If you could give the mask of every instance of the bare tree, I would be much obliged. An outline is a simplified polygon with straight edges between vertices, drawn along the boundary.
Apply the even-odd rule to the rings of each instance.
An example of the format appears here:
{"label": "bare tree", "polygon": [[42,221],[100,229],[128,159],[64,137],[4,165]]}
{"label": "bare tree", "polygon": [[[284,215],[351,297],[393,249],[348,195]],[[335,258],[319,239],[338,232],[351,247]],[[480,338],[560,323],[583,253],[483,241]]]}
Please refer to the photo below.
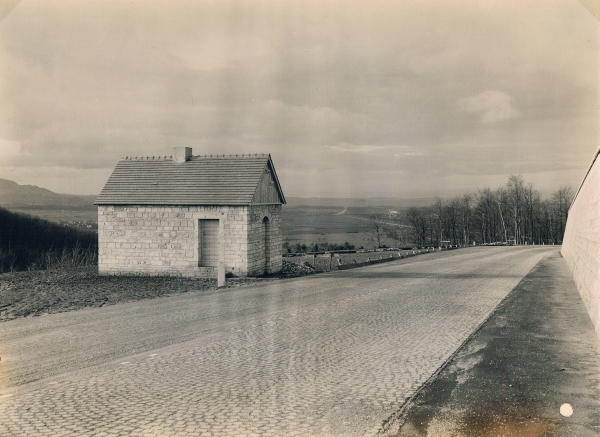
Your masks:
{"label": "bare tree", "polygon": [[540,203],[541,196],[539,192],[533,189],[533,186],[530,182],[527,186],[524,192],[524,201],[526,221],[524,223],[524,230],[525,234],[524,236],[527,242],[531,244],[535,243],[537,237],[539,233]]}
{"label": "bare tree", "polygon": [[396,247],[401,247],[402,243],[404,240],[404,236],[402,230],[403,224],[400,217],[396,217],[393,221],[386,226],[386,236],[391,239],[396,243]]}
{"label": "bare tree", "polygon": [[496,203],[498,204],[498,208],[504,236],[504,242],[507,243],[507,231],[504,219],[503,209],[506,210],[507,196],[505,191],[500,187],[496,192]]}
{"label": "bare tree", "polygon": [[385,217],[380,214],[375,214],[370,216],[369,221],[370,226],[369,227],[370,232],[372,241],[377,244],[377,248],[382,247],[382,239],[385,235],[387,226],[386,225]]}
{"label": "bare tree", "polygon": [[413,230],[413,241],[417,246],[421,247],[426,245],[426,237],[428,233],[429,223],[428,217],[422,209],[415,208],[413,207],[408,210],[406,214],[406,218],[408,222],[411,226]]}
{"label": "bare tree", "polygon": [[516,175],[511,175],[506,187],[508,195],[509,201],[512,224],[513,237],[516,245],[522,243],[522,228],[524,205],[524,191],[525,193],[524,181],[521,175],[515,176]]}
{"label": "bare tree", "polygon": [[559,236],[557,243],[562,243],[562,239],[566,225],[569,209],[574,196],[572,188],[567,186],[563,186],[552,195],[552,200],[554,224],[556,231],[556,235]]}
{"label": "bare tree", "polygon": [[500,219],[496,195],[490,188],[485,188],[479,191],[477,197],[476,215],[479,226],[481,238],[481,242],[486,243],[490,243],[498,241],[498,234]]}
{"label": "bare tree", "polygon": [[542,200],[541,194],[530,184],[526,184],[521,176],[509,176],[508,182],[494,190],[486,187],[475,195],[465,195],[444,201],[438,198],[433,205],[427,208],[412,208],[407,211],[405,219],[412,229],[413,242],[420,246],[437,243],[443,245],[442,241],[449,241],[453,244],[468,244],[474,241],[484,243],[504,242],[513,241],[517,244],[554,244],[561,243],[567,222],[568,211],[574,196],[572,187],[564,186],[555,192],[549,200]]}
{"label": "bare tree", "polygon": [[459,236],[458,231],[460,216],[460,202],[458,198],[455,198],[448,202],[444,208],[444,215],[446,227],[446,235],[452,238],[452,244],[457,245],[459,240]]}
{"label": "bare tree", "polygon": [[460,223],[462,230],[462,244],[467,247],[470,243],[470,233],[472,217],[472,195],[466,194],[461,197],[459,208],[460,214]]}
{"label": "bare tree", "polygon": [[444,222],[443,218],[443,204],[440,198],[438,197],[435,202],[433,208],[433,217],[434,219],[431,224],[435,226],[436,239],[439,234],[439,238],[436,245],[440,246],[442,245],[443,237],[443,227],[444,229],[443,222]]}

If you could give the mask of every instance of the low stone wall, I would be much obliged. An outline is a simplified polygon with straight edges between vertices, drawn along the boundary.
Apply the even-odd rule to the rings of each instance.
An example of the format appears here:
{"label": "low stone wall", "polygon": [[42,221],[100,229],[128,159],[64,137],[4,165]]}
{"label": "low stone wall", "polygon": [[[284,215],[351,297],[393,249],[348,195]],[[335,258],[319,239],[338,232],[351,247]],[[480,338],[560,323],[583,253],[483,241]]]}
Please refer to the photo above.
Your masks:
{"label": "low stone wall", "polygon": [[334,253],[298,254],[284,255],[288,261],[311,265],[317,272],[325,272],[338,270],[342,270],[358,266],[378,263],[414,256],[423,253],[427,253],[435,249],[424,249],[420,250],[378,250],[347,253]]}
{"label": "low stone wall", "polygon": [[349,265],[361,265],[361,264],[377,262],[385,260],[400,259],[409,256],[407,251],[376,251],[372,252],[367,252],[350,254],[346,253],[338,254],[335,255],[336,261],[335,261],[338,268],[343,268]]}
{"label": "low stone wall", "polygon": [[574,281],[595,327],[596,331],[600,336],[600,163],[598,157],[599,149],[596,154],[570,208],[561,250],[563,256],[573,275]]}

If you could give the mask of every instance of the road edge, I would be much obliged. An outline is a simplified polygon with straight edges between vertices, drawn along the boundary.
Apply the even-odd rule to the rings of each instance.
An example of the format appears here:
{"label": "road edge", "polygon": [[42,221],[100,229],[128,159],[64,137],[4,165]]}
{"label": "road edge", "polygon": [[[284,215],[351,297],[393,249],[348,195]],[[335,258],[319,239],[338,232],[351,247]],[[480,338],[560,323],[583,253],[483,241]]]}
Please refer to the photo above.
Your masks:
{"label": "road edge", "polygon": [[[379,430],[373,437],[394,437],[399,431],[406,419],[406,414],[413,405],[415,399],[432,381],[436,379],[445,368],[454,360],[461,349],[475,336],[497,311],[500,306],[518,289],[521,284],[531,273],[536,268],[547,258],[551,255],[551,252],[543,256],[521,279],[497,304],[484,319],[465,339],[455,350],[417,390],[402,404],[400,408],[383,422]],[[559,248],[558,250],[559,256],[563,258]]]}

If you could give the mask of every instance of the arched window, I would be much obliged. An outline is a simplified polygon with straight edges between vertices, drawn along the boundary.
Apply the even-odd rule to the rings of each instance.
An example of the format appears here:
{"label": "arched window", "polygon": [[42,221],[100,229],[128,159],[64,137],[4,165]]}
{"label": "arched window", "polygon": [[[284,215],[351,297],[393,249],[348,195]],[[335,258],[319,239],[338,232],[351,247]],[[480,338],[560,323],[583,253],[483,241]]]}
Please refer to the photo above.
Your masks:
{"label": "arched window", "polygon": [[271,229],[269,219],[266,215],[263,219],[263,224],[264,260],[265,261],[264,268],[264,274],[271,273],[271,269],[270,265],[271,261],[271,253],[270,255],[271,247],[271,234],[270,236]]}

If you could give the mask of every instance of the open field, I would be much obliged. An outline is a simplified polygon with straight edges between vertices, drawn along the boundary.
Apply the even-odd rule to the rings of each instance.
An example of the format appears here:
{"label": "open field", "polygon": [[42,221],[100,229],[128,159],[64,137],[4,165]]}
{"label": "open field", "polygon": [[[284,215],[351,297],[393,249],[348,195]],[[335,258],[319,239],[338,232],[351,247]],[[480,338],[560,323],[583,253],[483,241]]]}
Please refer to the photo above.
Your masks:
{"label": "open field", "polygon": [[67,206],[35,205],[6,205],[5,208],[11,211],[30,215],[53,222],[79,228],[97,230],[98,226],[97,221],[98,216],[97,207],[93,205],[87,206]]}
{"label": "open field", "polygon": [[[341,244],[347,242],[358,248],[363,247],[369,249],[375,247],[370,230],[369,218],[372,214],[387,213],[392,210],[404,215],[405,208],[373,206],[340,207],[314,206],[293,206],[285,205],[282,214],[282,227],[283,239],[293,245],[297,243],[304,244],[319,244],[327,242]],[[97,230],[97,209],[94,205],[77,207],[50,206],[46,205],[16,206],[9,205],[5,207],[12,211],[28,214],[54,222],[74,227],[85,229]],[[388,246],[393,246],[395,242],[385,237],[382,243]]]}
{"label": "open field", "polygon": [[[373,248],[377,245],[373,242],[370,230],[369,218],[372,214],[387,213],[391,210],[404,214],[404,210],[391,207],[324,207],[304,206],[296,207],[284,206],[282,216],[282,227],[283,239],[293,245],[297,243],[322,243],[327,242],[340,244],[346,242],[352,244],[357,248]],[[385,237],[382,243],[391,246],[395,245],[393,241]]]}

